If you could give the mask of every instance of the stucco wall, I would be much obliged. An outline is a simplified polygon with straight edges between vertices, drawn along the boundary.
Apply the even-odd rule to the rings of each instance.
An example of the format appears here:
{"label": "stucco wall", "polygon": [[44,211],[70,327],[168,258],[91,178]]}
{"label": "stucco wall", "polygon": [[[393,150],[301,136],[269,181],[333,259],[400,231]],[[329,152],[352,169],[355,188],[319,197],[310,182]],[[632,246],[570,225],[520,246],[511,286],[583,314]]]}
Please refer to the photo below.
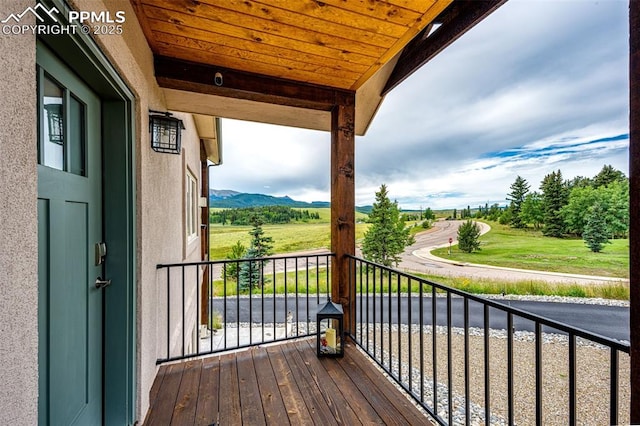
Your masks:
{"label": "stucco wall", "polygon": [[[38,262],[37,237],[36,110],[35,37],[31,35],[0,35],[0,124],[0,341],[0,425],[37,425],[38,366],[37,301],[37,266]],[[0,20],[12,13],[20,13],[34,2],[27,0],[0,1]]]}

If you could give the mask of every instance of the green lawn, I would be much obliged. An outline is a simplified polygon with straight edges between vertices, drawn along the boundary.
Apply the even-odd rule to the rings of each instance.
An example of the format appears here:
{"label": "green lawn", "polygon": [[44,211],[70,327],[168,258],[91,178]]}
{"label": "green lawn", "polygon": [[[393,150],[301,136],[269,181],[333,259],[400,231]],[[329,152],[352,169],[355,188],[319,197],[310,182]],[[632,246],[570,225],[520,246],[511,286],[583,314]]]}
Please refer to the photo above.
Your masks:
{"label": "green lawn", "polygon": [[462,262],[527,269],[624,278],[629,278],[629,244],[628,239],[613,240],[611,244],[606,244],[601,253],[592,253],[581,239],[563,239],[543,237],[541,232],[532,230],[517,230],[495,223],[490,223],[492,230],[487,234],[480,237],[481,245],[481,251],[468,254],[462,252],[453,246],[451,256],[447,255],[447,248],[438,249],[432,252],[434,255]]}
{"label": "green lawn", "polygon": [[[263,225],[264,234],[273,238],[274,244],[273,253],[286,253],[305,250],[325,248],[330,248],[330,223],[296,223],[298,224],[274,225]],[[249,246],[251,237],[248,233],[251,228],[250,226],[225,226],[212,224],[210,245],[211,249],[211,259],[225,259],[230,252],[232,246],[240,240],[245,247]],[[358,223],[356,227],[356,239],[360,240],[363,236],[368,224]]]}

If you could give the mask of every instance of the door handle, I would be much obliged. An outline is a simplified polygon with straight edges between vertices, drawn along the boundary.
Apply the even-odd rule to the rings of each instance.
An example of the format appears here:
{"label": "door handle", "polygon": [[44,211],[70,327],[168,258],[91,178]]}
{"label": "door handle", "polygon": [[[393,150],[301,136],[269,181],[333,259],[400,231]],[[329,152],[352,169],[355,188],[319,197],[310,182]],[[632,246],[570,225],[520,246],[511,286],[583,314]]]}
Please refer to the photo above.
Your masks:
{"label": "door handle", "polygon": [[101,289],[111,285],[111,280],[104,280],[100,277],[97,277],[95,282],[95,286],[97,289]]}

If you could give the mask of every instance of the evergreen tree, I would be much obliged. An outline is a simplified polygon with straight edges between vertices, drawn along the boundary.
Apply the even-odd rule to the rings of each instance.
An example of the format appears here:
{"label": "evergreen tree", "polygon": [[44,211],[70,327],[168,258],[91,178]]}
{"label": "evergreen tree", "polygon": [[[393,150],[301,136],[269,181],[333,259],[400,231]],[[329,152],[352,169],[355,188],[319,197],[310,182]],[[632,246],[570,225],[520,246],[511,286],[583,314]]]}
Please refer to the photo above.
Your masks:
{"label": "evergreen tree", "polygon": [[545,176],[541,184],[540,188],[542,192],[542,207],[544,214],[544,226],[542,231],[545,236],[558,237],[563,237],[565,230],[564,219],[560,210],[568,203],[568,198],[566,186],[563,181],[561,171],[557,171]]}
{"label": "evergreen tree", "polygon": [[[232,246],[231,252],[227,255],[227,259],[232,260],[244,259],[247,249],[240,241],[237,241],[235,245]],[[224,272],[227,278],[227,279],[236,280],[238,276],[238,269],[239,262],[231,262],[226,264],[225,263]]]}
{"label": "evergreen tree", "polygon": [[390,267],[393,263],[398,264],[400,260],[400,255],[408,245],[412,244],[415,240],[409,233],[409,229],[405,227],[404,221],[402,220],[398,206],[396,202],[391,202],[388,196],[386,185],[384,183],[376,194],[376,200],[369,215],[369,221],[371,224],[364,236],[362,247],[362,252],[365,259]]}
{"label": "evergreen tree", "polygon": [[594,177],[593,182],[593,186],[596,188],[603,186],[606,186],[613,182],[620,181],[626,181],[626,176],[622,172],[616,169],[610,165],[605,165],[598,174]]}
{"label": "evergreen tree", "polygon": [[604,211],[600,203],[596,203],[590,210],[584,230],[583,235],[583,239],[592,252],[597,253],[601,251],[605,243],[609,243],[608,236],[608,227],[604,215]]}
{"label": "evergreen tree", "polygon": [[479,239],[480,233],[480,228],[478,224],[469,219],[465,222],[459,227],[457,232],[458,246],[460,250],[469,253],[480,250],[480,243]]}
{"label": "evergreen tree", "polygon": [[[252,259],[265,257],[271,253],[273,239],[270,237],[264,236],[264,232],[262,228],[263,221],[258,215],[252,216],[252,229],[248,232],[251,236],[251,242],[245,257],[247,259]],[[240,289],[244,291],[253,288],[261,286],[263,282],[263,271],[266,261],[250,261],[241,263],[239,276],[240,282]]]}
{"label": "evergreen tree", "polygon": [[521,215],[522,205],[529,190],[530,186],[527,181],[518,175],[515,181],[510,187],[511,191],[507,196],[507,200],[511,202],[510,207],[512,213],[510,226],[516,228],[525,228],[527,224],[522,218]]}

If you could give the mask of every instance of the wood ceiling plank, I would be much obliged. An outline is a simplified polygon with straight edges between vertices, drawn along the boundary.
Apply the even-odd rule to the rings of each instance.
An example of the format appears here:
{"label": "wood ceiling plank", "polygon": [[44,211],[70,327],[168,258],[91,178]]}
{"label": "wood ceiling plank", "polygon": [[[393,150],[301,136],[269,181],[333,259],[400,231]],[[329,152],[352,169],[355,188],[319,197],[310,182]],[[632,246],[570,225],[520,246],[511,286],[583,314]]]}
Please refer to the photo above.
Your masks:
{"label": "wood ceiling plank", "polygon": [[418,34],[438,16],[453,0],[442,0],[433,4],[425,13],[420,21],[400,38],[396,44],[383,55],[379,59],[368,71],[363,74],[360,78],[351,88],[352,90],[356,90],[372,76],[387,62],[397,54],[401,52],[404,47]]}
{"label": "wood ceiling plank", "polygon": [[155,49],[153,34],[151,29],[148,24],[148,18],[145,13],[141,0],[130,0],[138,21],[142,29],[148,44],[152,51]]}
{"label": "wood ceiling plank", "polygon": [[214,60],[207,62],[213,65],[218,65],[230,68],[237,68],[238,61],[248,61],[252,62],[252,68],[254,62],[266,65],[271,65],[291,70],[291,72],[298,71],[317,73],[329,76],[329,77],[342,80],[355,81],[362,75],[352,71],[335,69],[327,66],[306,63],[298,60],[293,60],[264,55],[260,53],[227,48],[227,47],[200,40],[191,39],[177,35],[155,32],[156,41],[164,46],[175,45],[190,49],[199,50],[203,52],[203,57],[210,57]]}
{"label": "wood ceiling plank", "polygon": [[418,12],[423,13],[437,0],[387,0],[388,3],[393,4],[400,7]]}
{"label": "wood ceiling plank", "polygon": [[334,22],[349,26],[383,34],[396,38],[401,37],[408,30],[406,26],[397,24],[380,19],[373,19],[367,16],[332,6],[321,1],[313,0],[299,0],[295,1],[287,0],[269,0],[268,5],[291,11],[296,13],[330,22]]}
{"label": "wood ceiling plank", "polygon": [[347,1],[341,0],[320,0],[326,4],[373,18],[390,22],[408,27],[413,26],[417,20],[421,18],[426,9],[419,12],[403,8],[385,1],[359,0],[351,0]]}
{"label": "wood ceiling plank", "polygon": [[348,89],[353,83],[353,79],[348,80],[326,74],[293,69],[272,64],[265,64],[227,56],[215,55],[200,50],[157,42],[158,49],[158,53],[164,56],[174,57],[178,59],[216,66],[235,70],[249,72],[280,79],[287,79],[300,82],[325,86],[333,88],[344,89]]}
{"label": "wood ceiling plank", "polygon": [[386,48],[391,47],[397,38],[387,36],[376,32],[363,30],[362,29],[327,21],[308,18],[288,10],[282,9],[250,0],[201,0],[200,4],[207,4],[268,20],[298,27],[310,31],[321,33],[330,34],[349,39],[359,40],[364,43]]}
{"label": "wood ceiling plank", "polygon": [[310,31],[302,28],[254,17],[209,5],[201,4],[196,8],[190,7],[186,8],[170,0],[149,0],[144,9],[150,17],[157,18],[149,13],[151,7],[154,12],[162,10],[167,20],[178,21],[187,26],[191,26],[193,21],[208,20],[206,24],[211,30],[232,35],[239,31],[253,34],[254,38],[264,39],[268,36],[279,37],[282,43],[286,44],[288,40],[314,44],[340,50],[348,51],[376,57],[383,53],[387,48],[370,45],[354,39]]}
{"label": "wood ceiling plank", "polygon": [[[215,39],[217,43],[211,43],[211,34],[203,30],[184,26],[180,26],[162,21],[149,19],[150,28],[154,31],[154,37],[158,38],[165,34],[188,38],[197,41],[207,43],[207,47],[205,50],[213,51],[220,48],[220,52],[226,55],[246,58],[252,53],[255,48],[255,43],[247,40],[221,35],[217,35]],[[281,47],[262,44],[260,48],[259,54],[272,57],[277,61],[282,59],[292,61],[298,61],[304,64],[324,66],[338,70],[343,70],[361,74],[365,72],[370,66],[307,53],[302,55],[297,51]],[[163,42],[167,43],[166,38]]]}

